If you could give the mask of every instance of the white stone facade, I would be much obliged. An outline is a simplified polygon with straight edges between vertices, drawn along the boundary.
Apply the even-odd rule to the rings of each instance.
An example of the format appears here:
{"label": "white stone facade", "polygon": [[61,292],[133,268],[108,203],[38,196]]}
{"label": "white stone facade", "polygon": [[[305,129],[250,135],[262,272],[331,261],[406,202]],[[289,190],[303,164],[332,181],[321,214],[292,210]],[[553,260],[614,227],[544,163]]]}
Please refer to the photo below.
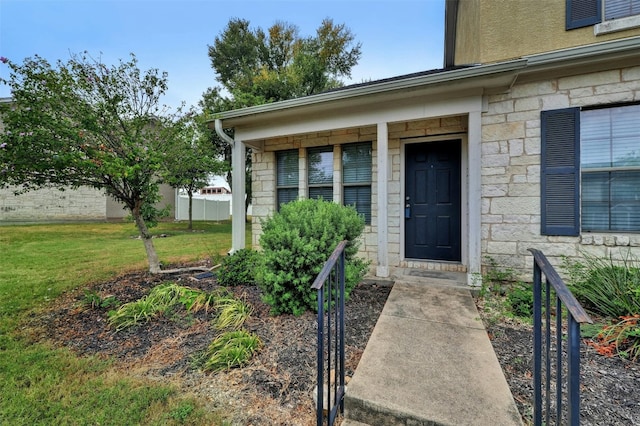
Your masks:
{"label": "white stone facade", "polygon": [[618,258],[627,255],[630,249],[633,256],[640,257],[640,234],[610,233],[583,233],[578,237],[563,237],[543,236],[540,232],[540,165],[541,143],[540,111],[572,107],[599,106],[627,102],[640,101],[640,67],[632,67],[515,85],[508,93],[487,96],[487,109],[482,115],[482,251],[483,257],[491,257],[500,265],[513,268],[525,276],[530,276],[533,260],[527,249],[534,248],[542,250],[554,266],[560,266],[564,256],[571,258],[579,257],[582,252],[598,256]]}
{"label": "white stone facade", "polygon": [[[252,228],[252,246],[258,249],[261,232],[261,220],[272,214],[276,208],[276,179],[275,152],[280,150],[299,149],[299,199],[307,197],[306,168],[307,159],[306,148],[329,145],[334,145],[334,200],[342,200],[340,145],[357,142],[372,142],[372,197],[371,224],[367,225],[361,243],[361,255],[372,262],[371,274],[375,274],[375,270],[378,248],[378,226],[377,157],[377,133],[376,126],[368,126],[352,129],[343,129],[265,140],[263,150],[253,153],[252,200],[253,205]],[[441,270],[466,271],[465,265],[433,262],[407,262],[402,259],[401,201],[402,147],[404,143],[416,138],[427,138],[435,135],[446,138],[446,135],[461,135],[467,132],[466,117],[456,116],[389,124],[388,159],[390,171],[388,175],[388,189],[387,224],[388,241],[387,248],[390,268],[405,267],[416,267]]]}

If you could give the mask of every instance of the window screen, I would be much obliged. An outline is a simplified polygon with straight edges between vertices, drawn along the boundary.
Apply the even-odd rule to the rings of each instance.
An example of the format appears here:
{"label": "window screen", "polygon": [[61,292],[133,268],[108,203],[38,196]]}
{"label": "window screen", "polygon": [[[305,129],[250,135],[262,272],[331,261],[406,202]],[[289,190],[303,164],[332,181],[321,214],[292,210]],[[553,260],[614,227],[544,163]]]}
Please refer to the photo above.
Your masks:
{"label": "window screen", "polygon": [[640,231],[640,105],[590,110],[581,112],[581,199],[582,229],[589,231]]}
{"label": "window screen", "polygon": [[298,155],[298,150],[290,150],[286,151],[280,151],[276,153],[276,160],[277,180],[276,184],[277,188],[277,203],[278,209],[282,204],[299,199],[298,198],[299,172]]}
{"label": "window screen", "polygon": [[343,182],[343,201],[344,205],[353,205],[359,213],[363,215],[367,224],[371,224],[371,188],[372,166],[372,153],[371,142],[360,143],[344,145],[342,152]]}
{"label": "window screen", "polygon": [[333,146],[327,146],[329,147],[309,148],[307,152],[308,160],[308,175],[309,199],[322,198],[326,201],[333,201]]}

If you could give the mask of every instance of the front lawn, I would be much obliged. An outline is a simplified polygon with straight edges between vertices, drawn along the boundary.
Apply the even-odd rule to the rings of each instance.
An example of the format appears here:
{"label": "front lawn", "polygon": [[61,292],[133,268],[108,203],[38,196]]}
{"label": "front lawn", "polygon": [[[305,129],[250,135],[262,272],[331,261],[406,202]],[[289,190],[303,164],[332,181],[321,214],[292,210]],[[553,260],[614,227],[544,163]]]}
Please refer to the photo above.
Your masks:
{"label": "front lawn", "polygon": [[[84,223],[0,226],[0,343],[0,424],[24,425],[73,424],[208,424],[222,424],[219,416],[206,412],[199,400],[182,398],[174,387],[116,373],[108,361],[95,358],[79,358],[66,349],[53,348],[44,343],[33,343],[25,326],[27,321],[63,293],[130,271],[146,269],[146,258],[142,242],[136,238],[137,232],[132,223]],[[153,239],[160,259],[166,265],[216,258],[225,255],[231,244],[231,222],[195,222],[193,232],[186,230],[186,224],[164,222],[153,230],[154,235],[165,237]]]}

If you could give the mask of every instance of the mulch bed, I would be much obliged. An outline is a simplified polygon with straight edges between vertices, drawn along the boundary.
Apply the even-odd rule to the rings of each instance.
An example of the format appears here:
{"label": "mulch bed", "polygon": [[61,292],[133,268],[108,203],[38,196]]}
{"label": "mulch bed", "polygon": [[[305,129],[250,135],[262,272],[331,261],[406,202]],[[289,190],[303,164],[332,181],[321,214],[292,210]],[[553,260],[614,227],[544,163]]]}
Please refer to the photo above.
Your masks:
{"label": "mulch bed", "polygon": [[[581,349],[580,372],[580,425],[619,426],[640,425],[640,365],[614,357],[606,357],[599,354],[594,349],[583,342]],[[513,395],[517,406],[526,424],[531,424],[533,415],[533,390],[532,365],[533,329],[531,325],[517,321],[503,318],[499,323],[489,319],[485,324],[495,351]],[[551,398],[556,398],[554,393]]]}
{"label": "mulch bed", "polygon": [[[308,312],[300,316],[287,315],[271,316],[267,305],[261,301],[259,290],[256,286],[237,286],[229,289],[253,307],[252,317],[245,323],[244,328],[257,334],[263,343],[261,350],[246,367],[213,374],[203,372],[196,367],[194,361],[217,335],[211,324],[212,313],[200,312],[193,314],[176,312],[172,315],[159,317],[148,323],[116,332],[107,324],[107,310],[82,306],[85,288],[59,298],[51,308],[34,318],[29,326],[33,340],[48,339],[81,355],[94,355],[116,359],[116,364],[123,372],[161,381],[169,381],[180,387],[185,393],[197,396],[206,402],[210,408],[225,414],[234,425],[299,425],[316,424],[312,393],[315,386],[317,322],[315,313]],[[346,364],[347,376],[353,374],[390,291],[391,286],[372,283],[364,283],[355,287],[346,306]],[[113,296],[121,303],[137,300],[148,293],[150,289],[164,282],[173,282],[210,292],[217,287],[215,278],[195,279],[197,272],[164,276],[138,272],[124,275],[112,280],[94,284],[89,289],[102,297]]]}
{"label": "mulch bed", "polygon": [[[316,347],[316,316],[310,312],[297,317],[290,315],[270,316],[269,307],[261,301],[259,291],[255,286],[239,286],[231,290],[252,305],[254,312],[244,328],[258,334],[264,345],[248,366],[216,374],[205,373],[196,368],[193,361],[215,337],[216,333],[210,325],[211,313],[179,314],[159,318],[146,324],[116,332],[108,326],[106,309],[81,307],[85,289],[80,289],[59,299],[46,311],[33,318],[28,331],[34,340],[47,339],[73,350],[81,355],[94,355],[116,359],[116,366],[124,372],[177,385],[187,394],[195,395],[207,403],[210,408],[225,414],[234,425],[315,425],[312,393],[315,383]],[[581,364],[581,425],[640,425],[640,365],[599,355],[593,348],[583,345]],[[513,320],[489,318],[479,309],[525,425],[532,419],[532,329],[530,325]],[[385,284],[364,283],[354,288],[346,310],[347,319],[346,350],[348,374],[353,374],[391,288]],[[193,273],[165,276],[138,272],[124,275],[112,280],[94,284],[89,288],[103,297],[113,295],[122,303],[139,299],[160,283],[170,281],[211,292],[217,285],[214,278],[196,280]]]}

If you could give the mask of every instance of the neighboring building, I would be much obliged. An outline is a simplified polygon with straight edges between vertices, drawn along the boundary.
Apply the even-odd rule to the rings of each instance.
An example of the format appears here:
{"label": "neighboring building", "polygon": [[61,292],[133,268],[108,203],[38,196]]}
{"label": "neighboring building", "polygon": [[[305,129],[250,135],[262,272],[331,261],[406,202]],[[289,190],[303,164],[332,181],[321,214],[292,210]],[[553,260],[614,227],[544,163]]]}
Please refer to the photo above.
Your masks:
{"label": "neighboring building", "polygon": [[209,187],[204,187],[199,190],[199,194],[202,195],[229,195],[232,193],[231,192],[228,188],[224,187],[216,186],[207,186]]}
{"label": "neighboring building", "polygon": [[[261,229],[260,220],[276,211],[279,204],[297,198],[320,197],[355,206],[367,219],[362,251],[372,262],[372,273],[384,277],[403,267],[468,272],[468,282],[474,284],[488,258],[530,276],[533,262],[528,248],[541,248],[554,264],[560,264],[563,256],[579,257],[582,251],[601,256],[621,257],[629,250],[640,255],[640,0],[531,1],[527,0],[456,0],[446,2],[445,68],[360,84],[321,94],[222,113],[215,127],[235,129],[234,153],[249,145],[253,150],[253,244],[258,245]],[[243,246],[242,217],[234,229],[234,250]],[[233,187],[245,187],[240,172]],[[241,161],[233,169],[245,170]]]}
{"label": "neighboring building", "polygon": [[[11,187],[9,188],[0,188],[0,222],[5,221],[25,222],[38,221],[65,221],[88,220],[112,220],[125,218],[130,214],[124,205],[105,195],[103,191],[87,187],[83,187],[76,189],[67,189],[63,191],[55,188],[45,188],[28,192],[20,195],[14,195],[17,188]],[[175,190],[167,185],[161,185],[160,190],[163,201],[157,204],[160,209],[168,205],[171,206],[170,217],[174,217]],[[0,98],[0,103],[11,104],[11,98]],[[0,132],[5,131],[0,116]]]}

